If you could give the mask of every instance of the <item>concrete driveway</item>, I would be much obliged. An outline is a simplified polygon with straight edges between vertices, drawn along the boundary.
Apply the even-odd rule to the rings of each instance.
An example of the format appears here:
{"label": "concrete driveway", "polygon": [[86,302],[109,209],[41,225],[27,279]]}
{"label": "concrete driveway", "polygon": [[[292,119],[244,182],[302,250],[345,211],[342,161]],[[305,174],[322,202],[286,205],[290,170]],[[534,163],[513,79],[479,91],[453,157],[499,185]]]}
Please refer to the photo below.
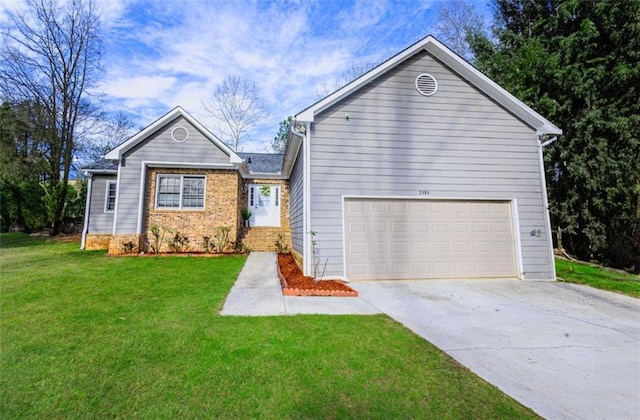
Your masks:
{"label": "concrete driveway", "polygon": [[513,280],[467,281],[401,281],[352,283],[364,301],[390,316],[440,348],[481,377],[546,418],[621,419],[640,419],[640,300],[583,286],[552,282],[529,282]]}

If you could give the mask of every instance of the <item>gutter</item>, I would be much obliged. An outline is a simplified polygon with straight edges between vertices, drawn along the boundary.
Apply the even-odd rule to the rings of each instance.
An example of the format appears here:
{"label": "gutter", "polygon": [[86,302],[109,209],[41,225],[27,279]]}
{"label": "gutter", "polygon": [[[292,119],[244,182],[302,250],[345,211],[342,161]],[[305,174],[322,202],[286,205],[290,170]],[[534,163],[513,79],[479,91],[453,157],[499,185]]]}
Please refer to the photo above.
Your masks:
{"label": "gutter", "polygon": [[86,236],[88,232],[88,225],[90,209],[92,192],[92,183],[93,173],[89,172],[88,176],[87,195],[85,205],[85,210],[83,228],[81,240],[81,245],[80,249],[83,250],[85,249],[86,241]]}
{"label": "gutter", "polygon": [[293,124],[290,125],[291,132],[298,137],[302,139],[303,157],[303,243],[303,275],[308,275],[311,271],[310,265],[311,259],[310,241],[308,233],[310,229],[310,146],[308,143],[310,139],[310,122],[305,122],[305,133],[296,130],[297,120],[293,120]]}
{"label": "gutter", "polygon": [[556,279],[556,272],[555,259],[552,236],[548,198],[547,193],[546,178],[544,165],[543,148],[553,143],[557,140],[557,136],[550,137],[550,134],[539,134],[537,137],[538,144],[539,164],[540,177],[542,192],[543,206],[546,217],[545,218],[545,228],[548,233],[548,246],[549,252],[548,257],[550,262],[551,274],[551,279],[555,281]]}

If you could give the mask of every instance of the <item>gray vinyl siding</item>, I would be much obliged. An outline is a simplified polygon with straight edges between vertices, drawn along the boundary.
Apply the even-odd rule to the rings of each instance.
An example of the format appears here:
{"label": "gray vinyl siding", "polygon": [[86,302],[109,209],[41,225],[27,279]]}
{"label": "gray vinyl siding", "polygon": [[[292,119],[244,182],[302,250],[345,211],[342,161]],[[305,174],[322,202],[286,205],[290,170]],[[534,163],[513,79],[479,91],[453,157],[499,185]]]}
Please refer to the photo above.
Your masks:
{"label": "gray vinyl siding", "polygon": [[[225,164],[229,164],[229,156],[215,145],[194,127],[189,124],[184,118],[179,117],[159,130],[148,138],[126,153],[121,163],[119,170],[120,181],[117,208],[117,219],[116,234],[136,233],[138,218],[141,175],[142,162],[155,162]],[[189,137],[187,141],[180,143],[173,141],[171,137],[171,130],[177,126],[182,126],[187,128],[189,132]]]}
{"label": "gray vinyl siding", "polygon": [[[549,253],[541,184],[538,149],[535,131],[473,87],[425,52],[421,52],[373,82],[316,116],[311,131],[311,227],[316,233],[323,260],[328,259],[326,275],[343,276],[342,196],[347,195],[501,199],[517,199],[524,273],[527,279],[553,278]],[[436,95],[425,97],[416,92],[414,80],[421,73],[430,73],[437,79],[439,87]],[[530,237],[529,232],[535,229],[542,230],[542,237]],[[428,190],[428,196],[419,195],[420,190]]]}
{"label": "gray vinyl siding", "polygon": [[108,181],[116,181],[116,175],[92,175],[92,187],[89,213],[88,228],[87,234],[108,234],[112,233],[114,212],[105,212],[106,185]]}
{"label": "gray vinyl siding", "polygon": [[304,184],[303,179],[304,155],[303,151],[304,145],[299,150],[290,178],[290,197],[289,201],[290,217],[290,225],[293,250],[302,255],[303,251],[304,228],[303,223],[303,192]]}

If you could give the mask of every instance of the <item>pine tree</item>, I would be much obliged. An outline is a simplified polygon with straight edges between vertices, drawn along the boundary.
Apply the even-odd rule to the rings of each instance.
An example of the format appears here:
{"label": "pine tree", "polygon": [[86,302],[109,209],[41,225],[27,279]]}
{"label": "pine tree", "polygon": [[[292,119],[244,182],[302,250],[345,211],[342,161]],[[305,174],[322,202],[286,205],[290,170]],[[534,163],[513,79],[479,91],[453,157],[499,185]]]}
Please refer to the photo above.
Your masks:
{"label": "pine tree", "polygon": [[569,252],[583,259],[597,260],[606,264],[639,272],[640,264],[640,2],[619,0],[580,1],[574,0],[554,0],[535,2],[527,0],[495,0],[495,22],[493,40],[478,33],[471,42],[476,66],[530,106],[563,129],[564,135],[545,152],[552,224],[563,234],[563,243]]}

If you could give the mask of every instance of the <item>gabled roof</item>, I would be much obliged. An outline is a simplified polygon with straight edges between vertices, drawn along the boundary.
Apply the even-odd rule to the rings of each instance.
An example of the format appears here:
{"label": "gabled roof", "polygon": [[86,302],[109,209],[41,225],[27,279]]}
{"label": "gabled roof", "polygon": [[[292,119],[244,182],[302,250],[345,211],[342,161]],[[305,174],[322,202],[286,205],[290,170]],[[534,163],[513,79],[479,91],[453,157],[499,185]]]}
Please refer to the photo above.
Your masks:
{"label": "gabled roof", "polygon": [[420,51],[424,50],[445,64],[460,76],[536,130],[538,134],[561,135],[562,130],[533,110],[494,82],[473,66],[430,35],[429,35],[389,59],[363,75],[302,111],[295,116],[296,120],[303,122],[313,122],[315,116],[405,61]]}
{"label": "gabled roof", "polygon": [[250,173],[275,174],[279,174],[282,168],[283,154],[263,153],[238,153],[239,156],[245,160],[248,169]]}
{"label": "gabled roof", "polygon": [[209,140],[230,157],[230,163],[242,163],[242,159],[230,148],[223,142],[214,135],[205,127],[182,108],[178,106],[172,110],[106,154],[104,159],[115,160],[119,160],[123,154],[144,140],[178,117],[182,117],[203,134]]}

